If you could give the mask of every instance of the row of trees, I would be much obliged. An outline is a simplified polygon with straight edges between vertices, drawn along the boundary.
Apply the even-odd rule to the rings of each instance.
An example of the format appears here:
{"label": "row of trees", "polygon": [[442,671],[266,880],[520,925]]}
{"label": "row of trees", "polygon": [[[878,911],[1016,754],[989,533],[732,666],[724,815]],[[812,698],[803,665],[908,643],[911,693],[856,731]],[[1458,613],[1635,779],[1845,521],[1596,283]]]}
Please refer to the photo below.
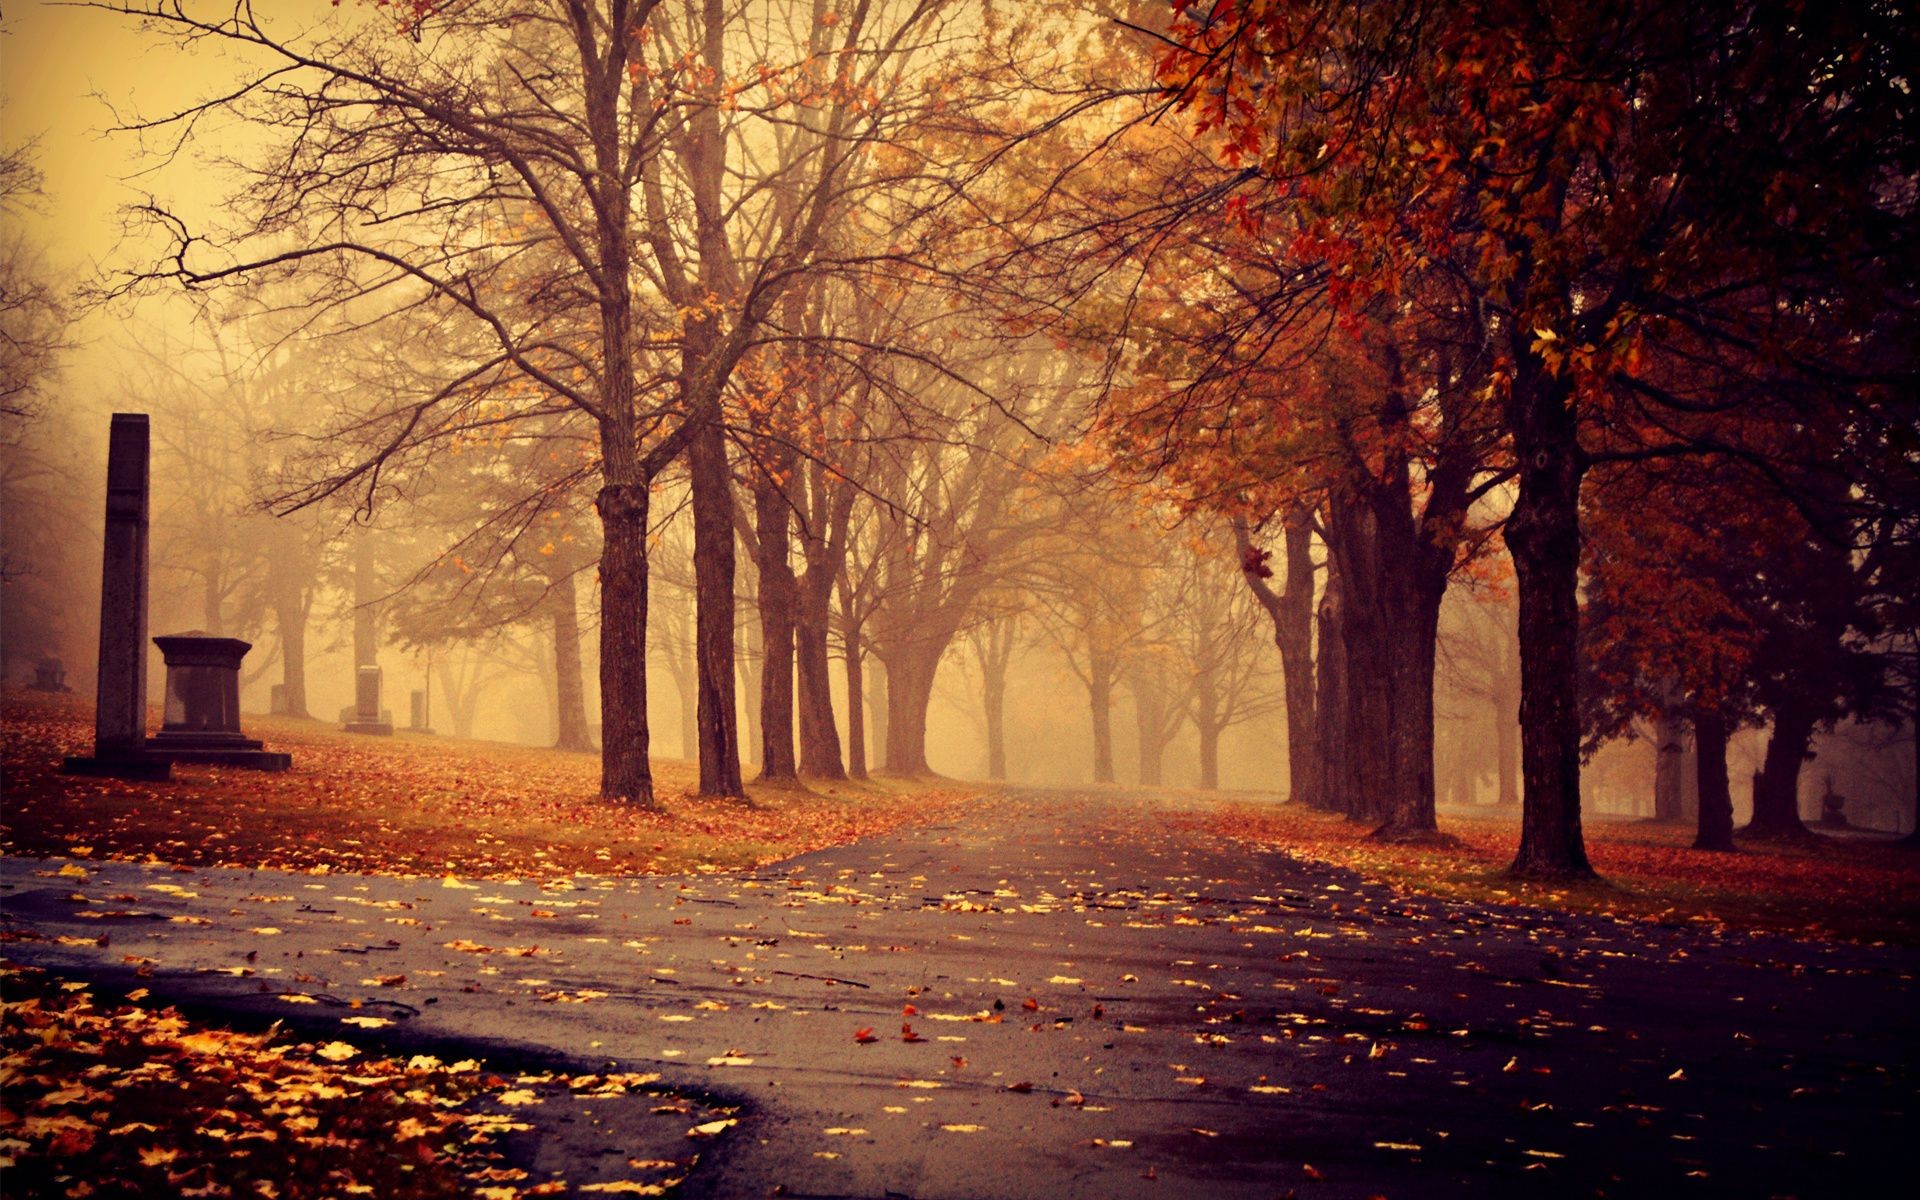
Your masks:
{"label": "row of trees", "polygon": [[[406,636],[430,639],[455,602],[484,624],[551,606],[556,669],[578,671],[580,579],[597,566],[604,794],[648,802],[647,601],[668,507],[687,511],[697,745],[703,791],[741,791],[735,693],[739,600],[753,600],[759,754],[768,777],[925,767],[926,712],[939,665],[962,636],[973,638],[989,705],[1016,610],[1044,617],[1089,693],[1100,777],[1113,688],[1130,679],[1145,745],[1179,713],[1215,732],[1250,685],[1204,645],[1264,609],[1282,665],[1293,793],[1408,838],[1435,833],[1434,681],[1443,596],[1463,583],[1516,594],[1524,874],[1585,873],[1578,795],[1581,749],[1646,721],[1686,720],[1702,745],[1703,845],[1725,845],[1723,784],[1710,779],[1720,731],[1764,716],[1775,727],[1761,827],[1784,826],[1811,729],[1841,713],[1885,713],[1894,645],[1913,642],[1914,418],[1912,24],[1875,2],[1796,13],[1756,5],[1300,3],[1077,6],[1012,11],[919,0],[854,5],[412,0],[284,31],[247,9],[131,4],[120,9],[186,41],[240,47],[257,71],[210,102],[138,126],[170,152],[216,111],[276,133],[217,230],[152,204],[177,253],[134,282],[229,288],[269,311],[297,292],[304,336],[340,348],[329,417],[284,463],[281,508],[343,496],[369,514],[403,500],[449,542]],[[1133,554],[1127,523],[1079,490],[1094,465],[1152,486],[1153,500],[1231,531],[1232,555]],[[885,663],[884,730],[863,728],[864,658]],[[829,638],[839,638],[846,674],[847,759],[831,700]],[[1098,464],[1071,446],[1090,414]],[[1179,644],[1178,684],[1152,681]],[[1832,680],[1799,669],[1820,646]]]}
{"label": "row of trees", "polygon": [[[1913,660],[1915,498],[1914,111],[1905,71],[1916,33],[1895,7],[1862,2],[1805,10],[1751,5],[1365,4],[1326,0],[1252,7],[1181,2],[1159,27],[1156,73],[1194,138],[1137,145],[1128,164],[1160,180],[1147,207],[1097,174],[1079,185],[1095,222],[1061,220],[1060,241],[1114,244],[1114,229],[1150,230],[1124,247],[1143,269],[1142,297],[1123,314],[1134,343],[1108,424],[1123,461],[1195,507],[1224,512],[1286,546],[1286,591],[1267,586],[1265,552],[1249,546],[1248,577],[1270,610],[1290,676],[1303,676],[1312,585],[1304,549],[1309,532],[1326,545],[1332,570],[1320,588],[1317,708],[1297,682],[1288,706],[1321,747],[1319,769],[1296,763],[1295,793],[1378,821],[1384,836],[1423,836],[1435,830],[1431,700],[1437,612],[1449,580],[1484,576],[1497,532],[1511,562],[1518,603],[1525,812],[1517,873],[1588,874],[1578,805],[1580,752],[1644,719],[1687,720],[1700,743],[1702,847],[1732,846],[1723,741],[1729,728],[1766,718],[1775,734],[1756,794],[1756,830],[1798,830],[1797,781],[1813,727],[1844,714],[1885,717]],[[1182,237],[1165,237],[1172,194]]]}

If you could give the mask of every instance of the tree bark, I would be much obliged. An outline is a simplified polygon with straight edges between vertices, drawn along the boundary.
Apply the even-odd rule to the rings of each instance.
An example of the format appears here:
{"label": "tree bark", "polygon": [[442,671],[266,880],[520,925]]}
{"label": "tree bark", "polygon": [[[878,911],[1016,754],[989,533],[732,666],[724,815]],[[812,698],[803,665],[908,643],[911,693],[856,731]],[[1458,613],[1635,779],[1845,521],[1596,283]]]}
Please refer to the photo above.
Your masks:
{"label": "tree bark", "polygon": [[1316,786],[1312,801],[1324,811],[1344,812],[1349,809],[1347,769],[1348,756],[1348,707],[1342,610],[1344,590],[1335,564],[1330,563],[1327,585],[1319,608],[1316,677]]}
{"label": "tree bark", "polygon": [[576,584],[572,572],[562,572],[552,585],[555,684],[557,697],[557,749],[576,751],[594,750],[587,711],[583,673],[582,639],[577,604]]}
{"label": "tree bark", "polygon": [[1518,808],[1521,802],[1520,780],[1519,671],[1517,643],[1510,641],[1504,657],[1502,673],[1494,692],[1496,804],[1503,809]]}
{"label": "tree bark", "polygon": [[735,562],[732,489],[723,431],[716,416],[708,418],[692,435],[688,448],[695,536],[697,705],[699,789],[701,795],[739,797],[745,795],[740,765],[735,686],[734,597]]}
{"label": "tree bark", "polygon": [[760,694],[761,779],[789,781],[798,779],[794,734],[794,662],[796,618],[796,584],[789,558],[790,504],[766,469],[754,471],[757,595],[762,647]]}
{"label": "tree bark", "polygon": [[1686,769],[1685,724],[1678,716],[1662,713],[1654,720],[1654,738],[1656,755],[1654,789],[1654,820],[1666,823],[1679,823],[1685,819],[1685,799],[1684,774]]}
{"label": "tree bark", "polygon": [[1136,681],[1132,686],[1136,719],[1138,770],[1139,781],[1142,787],[1157,787],[1163,785],[1165,740],[1161,732],[1164,727],[1164,700],[1154,689],[1142,686]]}
{"label": "tree bark", "polygon": [[869,722],[869,744],[879,750],[883,770],[886,762],[886,749],[889,744],[889,720],[891,709],[891,689],[889,669],[885,662],[870,651],[870,644],[863,641],[863,648],[869,650],[865,657],[867,668],[867,687]]}
{"label": "tree bark", "polygon": [[[940,650],[910,645],[885,663],[887,684],[886,769],[893,774],[910,776],[931,774],[925,753],[926,721],[939,660]],[[941,638],[936,644],[943,649],[947,641]]]}
{"label": "tree bark", "polygon": [[1111,783],[1115,781],[1111,716],[1112,698],[1112,664],[1099,658],[1090,658],[1088,687],[1093,743],[1093,779],[1095,783]]}
{"label": "tree bark", "polygon": [[1219,786],[1219,745],[1222,729],[1213,725],[1196,722],[1199,768],[1199,787],[1204,790],[1217,790]]}
{"label": "tree bark", "polygon": [[1523,348],[1517,356],[1507,415],[1518,469],[1518,495],[1502,534],[1515,566],[1519,607],[1523,805],[1521,845],[1510,869],[1515,876],[1541,878],[1591,877],[1594,873],[1586,853],[1581,826],[1579,749],[1581,729],[1577,700],[1578,570],[1580,543],[1578,512],[1581,461],[1566,382],[1548,376],[1537,356]]}
{"label": "tree bark", "polygon": [[276,632],[280,642],[282,683],[286,715],[305,719],[309,717],[306,693],[305,649],[308,608],[302,597],[277,596],[273,604]]}
{"label": "tree bark", "polygon": [[1799,781],[1804,762],[1810,757],[1809,749],[1816,720],[1813,711],[1805,705],[1789,703],[1776,710],[1762,768],[1755,780],[1752,817],[1746,832],[1759,836],[1780,837],[1802,837],[1810,835],[1799,811]]}
{"label": "tree bark", "polygon": [[844,634],[845,650],[845,675],[847,694],[848,722],[847,771],[850,778],[863,780],[868,778],[863,681],[864,674],[862,640],[857,630],[848,629]]}
{"label": "tree bark", "polygon": [[1728,731],[1726,719],[1717,710],[1704,710],[1696,714],[1694,723],[1699,789],[1699,810],[1696,839],[1692,848],[1711,851],[1731,851],[1735,849],[1733,838],[1733,810],[1726,762]]}
{"label": "tree bark", "polygon": [[1002,659],[995,670],[990,664],[983,664],[982,698],[986,733],[988,778],[995,781],[1004,781],[1008,774],[1004,723],[1006,680],[1006,663]]}
{"label": "tree bark", "polygon": [[1282,591],[1276,593],[1260,573],[1247,525],[1238,519],[1231,524],[1242,558],[1243,574],[1270,619],[1281,660],[1286,717],[1289,800],[1313,807],[1323,807],[1319,792],[1322,782],[1317,743],[1319,719],[1313,658],[1314,572],[1311,549],[1311,510],[1294,505],[1283,516],[1285,578]]}
{"label": "tree bark", "polygon": [[654,801],[649,759],[649,729],[646,711],[647,684],[646,639],[648,568],[646,541],[650,498],[647,484],[607,484],[600,490],[595,504],[602,523],[603,541],[600,575],[602,617],[600,667],[602,706],[602,796],[652,807]]}

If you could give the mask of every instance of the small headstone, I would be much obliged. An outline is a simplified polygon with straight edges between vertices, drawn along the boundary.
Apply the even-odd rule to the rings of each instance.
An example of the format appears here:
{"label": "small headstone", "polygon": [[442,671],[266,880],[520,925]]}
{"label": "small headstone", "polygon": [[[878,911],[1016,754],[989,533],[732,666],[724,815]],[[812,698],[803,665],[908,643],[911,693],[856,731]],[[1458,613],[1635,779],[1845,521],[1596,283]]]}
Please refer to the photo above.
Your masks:
{"label": "small headstone", "polygon": [[361,665],[356,671],[356,700],[351,719],[345,723],[345,731],[365,734],[390,735],[394,732],[391,719],[380,707],[382,676],[381,669],[374,665]]}
{"label": "small headstone", "polygon": [[424,690],[413,690],[410,694],[410,714],[409,731],[428,734],[433,732],[429,724],[428,697]]}
{"label": "small headstone", "polygon": [[94,754],[66,758],[61,769],[68,773],[147,779],[170,779],[170,763],[146,752],[146,646],[148,582],[149,430],[146,413],[115,413],[111,418],[107,475]]}
{"label": "small headstone", "polygon": [[289,715],[290,711],[287,699],[287,689],[285,684],[280,683],[270,685],[270,715]]}
{"label": "small headstone", "polygon": [[64,665],[60,659],[53,657],[48,657],[40,660],[35,667],[35,678],[33,683],[29,685],[30,690],[53,693],[70,693],[72,689],[66,685]]}
{"label": "small headstone", "polygon": [[147,750],[170,760],[285,771],[292,764],[289,754],[264,751],[261,741],[246,738],[240,729],[239,676],[241,661],[252,645],[244,640],[191,631],[152,639],[163,653],[167,670],[164,718],[161,730],[147,741]]}

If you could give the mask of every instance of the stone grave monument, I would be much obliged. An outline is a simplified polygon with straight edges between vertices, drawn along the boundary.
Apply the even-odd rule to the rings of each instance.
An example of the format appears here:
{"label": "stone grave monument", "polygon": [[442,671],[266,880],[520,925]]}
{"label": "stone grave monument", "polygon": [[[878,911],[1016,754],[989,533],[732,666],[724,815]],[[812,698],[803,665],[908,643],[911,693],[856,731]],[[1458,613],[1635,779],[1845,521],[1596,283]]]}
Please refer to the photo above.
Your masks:
{"label": "stone grave monument", "polygon": [[415,733],[430,734],[434,732],[430,725],[430,715],[428,703],[428,693],[423,690],[413,690],[410,694],[410,719],[408,730]]}
{"label": "stone grave monument", "polygon": [[346,731],[365,734],[390,735],[394,732],[391,716],[381,708],[382,671],[377,665],[360,665],[356,672],[356,702],[345,724]]}
{"label": "stone grave monument", "polygon": [[164,657],[167,672],[163,724],[158,734],[146,740],[147,751],[170,760],[278,771],[291,767],[290,754],[264,751],[261,741],[245,737],[240,728],[239,677],[241,661],[252,645],[241,639],[216,636],[198,630],[153,638]]}
{"label": "stone grave monument", "polygon": [[94,751],[92,755],[66,757],[62,770],[68,773],[154,780],[170,779],[170,761],[145,749],[150,436],[146,413],[116,413],[110,418]]}
{"label": "stone grave monument", "polygon": [[145,736],[150,434],[147,414],[116,413],[110,425],[94,754],[65,758],[63,772],[156,780],[169,779],[173,761],[207,762],[280,771],[290,767],[290,755],[263,751],[260,742],[244,738],[238,724],[238,668],[250,643],[195,633],[152,639],[161,647],[168,669],[164,725],[155,738]]}
{"label": "stone grave monument", "polygon": [[46,657],[36,662],[34,682],[28,685],[29,690],[53,693],[69,693],[73,690],[65,684],[65,667],[60,659],[55,657]]}

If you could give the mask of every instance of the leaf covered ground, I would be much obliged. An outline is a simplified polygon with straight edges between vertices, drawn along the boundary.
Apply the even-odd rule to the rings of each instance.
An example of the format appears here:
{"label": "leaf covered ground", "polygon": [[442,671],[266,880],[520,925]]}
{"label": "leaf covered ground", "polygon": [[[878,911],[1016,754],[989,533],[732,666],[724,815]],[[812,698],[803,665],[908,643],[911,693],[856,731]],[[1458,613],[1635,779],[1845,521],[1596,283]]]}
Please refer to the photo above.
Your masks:
{"label": "leaf covered ground", "polygon": [[743,868],[953,813],[974,793],[961,786],[922,782],[816,783],[804,788],[753,786],[747,801],[695,797],[692,764],[656,760],[656,809],[600,799],[598,755],[407,734],[384,737],[348,734],[325,722],[248,717],[247,733],[293,755],[294,770],[282,773],[177,765],[171,783],[149,783],[59,774],[61,756],[92,749],[91,706],[82,699],[8,690],[0,706],[0,766],[6,778],[7,805],[0,817],[0,853],[31,856],[74,854],[77,846],[98,857],[301,870],[501,878],[575,873],[626,874]]}
{"label": "leaf covered ground", "polygon": [[192,1021],[171,1007],[148,1004],[144,988],[113,1000],[32,968],[0,963],[0,1165],[9,1197],[245,1197],[264,1200],[359,1196],[387,1200],[471,1197],[487,1200],[579,1193],[668,1194],[699,1157],[691,1147],[675,1158],[634,1161],[599,1181],[537,1180],[502,1156],[502,1141],[530,1128],[525,1111],[556,1096],[600,1100],[636,1094],[683,1118],[693,1108],[679,1098],[646,1091],[655,1076],[501,1076],[470,1060],[448,1064],[428,1055],[384,1058],[340,1039],[304,1040],[277,1027],[262,1033],[232,1032]]}
{"label": "leaf covered ground", "polygon": [[1890,844],[1819,836],[1791,842],[1743,839],[1737,854],[1693,851],[1691,827],[1647,822],[1592,822],[1586,828],[1587,849],[1600,881],[1558,884],[1522,881],[1506,876],[1520,834],[1517,820],[1442,814],[1440,823],[1451,844],[1435,845],[1390,843],[1368,838],[1369,827],[1330,814],[1292,806],[1237,802],[1167,818],[1183,827],[1337,863],[1411,892],[1486,903],[1537,906],[1635,919],[1764,930],[1804,937],[1920,943],[1920,853]]}

